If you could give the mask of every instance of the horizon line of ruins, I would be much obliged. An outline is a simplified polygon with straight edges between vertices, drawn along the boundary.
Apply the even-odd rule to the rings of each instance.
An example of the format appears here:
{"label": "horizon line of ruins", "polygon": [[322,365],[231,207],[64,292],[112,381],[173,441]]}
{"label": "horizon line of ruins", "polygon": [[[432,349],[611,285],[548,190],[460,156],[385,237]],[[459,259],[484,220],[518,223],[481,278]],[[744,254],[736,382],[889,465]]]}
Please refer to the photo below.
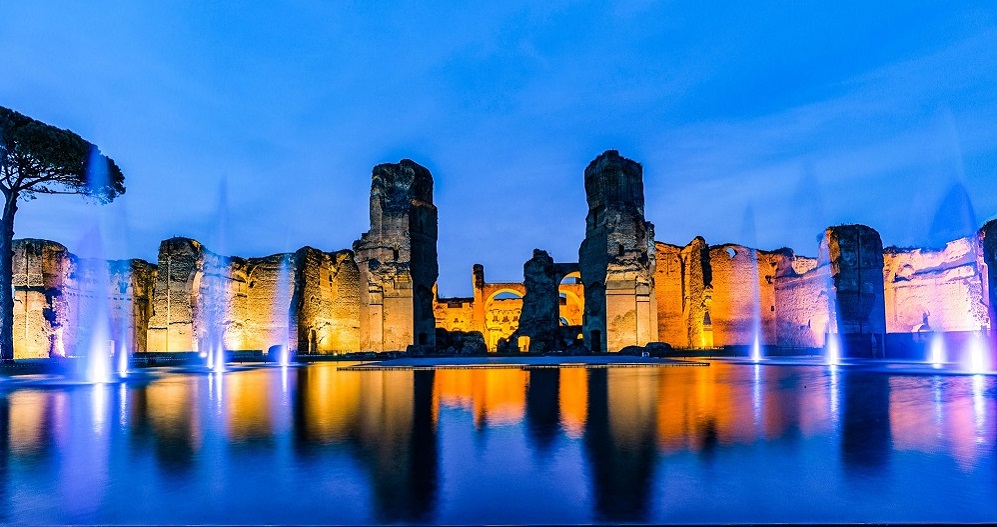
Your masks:
{"label": "horizon line of ruins", "polygon": [[214,254],[195,239],[175,237],[161,242],[156,265],[136,258],[89,265],[58,243],[34,238],[14,241],[15,358],[83,356],[91,343],[86,338],[96,312],[110,320],[110,344],[114,352],[204,352],[217,347],[228,350],[267,350],[280,345],[300,353],[337,354],[360,351],[438,350],[451,352],[588,350],[614,352],[655,342],[695,349],[758,344],[788,348],[822,348],[835,337],[849,356],[881,356],[892,340],[915,341],[927,331],[952,335],[989,333],[996,319],[997,273],[988,272],[997,257],[997,220],[988,222],[972,236],[955,239],[940,248],[884,248],[878,232],[864,224],[828,227],[818,242],[817,257],[798,256],[791,248],[768,251],[732,244],[712,246],[699,236],[683,247],[654,240],[654,226],[645,219],[642,166],[611,149],[596,157],[583,172],[588,211],[577,262],[556,262],[539,248],[524,265],[524,282],[487,283],[482,265],[472,266],[473,297],[445,298],[438,296],[437,217],[431,172],[409,159],[373,167],[370,196],[370,228],[348,249],[326,252],[311,247],[254,259]]}

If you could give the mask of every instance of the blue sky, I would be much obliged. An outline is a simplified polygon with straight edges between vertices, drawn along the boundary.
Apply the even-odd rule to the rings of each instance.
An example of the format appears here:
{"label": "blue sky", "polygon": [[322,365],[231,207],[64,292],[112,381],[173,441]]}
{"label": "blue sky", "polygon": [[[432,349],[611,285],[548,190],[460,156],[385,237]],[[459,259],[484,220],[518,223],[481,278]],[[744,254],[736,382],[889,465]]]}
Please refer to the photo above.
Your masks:
{"label": "blue sky", "polygon": [[[539,9],[534,2],[321,2],[110,2],[0,2],[0,104],[81,134],[117,161],[126,174],[127,195],[100,210],[75,197],[45,196],[20,208],[15,235],[56,239],[79,253],[93,252],[85,232],[101,224],[106,256],[155,259],[159,240],[181,234],[247,257],[312,246],[326,250],[346,249],[366,229],[370,172],[373,165],[410,157],[433,171],[440,214],[440,294],[469,295],[471,264],[484,263],[489,281],[522,280],[522,265],[536,246],[550,251],[557,261],[576,261],[586,210],[581,176],[589,160],[610,147],[644,164],[646,213],[661,241],[683,244],[700,234],[711,243],[754,241],[762,248],[792,247],[801,254],[816,254],[816,235],[829,224],[860,222],[877,228],[888,245],[924,245],[997,216],[997,6],[991,2],[551,2]],[[960,210],[968,200],[951,196],[968,196],[976,221]]]}

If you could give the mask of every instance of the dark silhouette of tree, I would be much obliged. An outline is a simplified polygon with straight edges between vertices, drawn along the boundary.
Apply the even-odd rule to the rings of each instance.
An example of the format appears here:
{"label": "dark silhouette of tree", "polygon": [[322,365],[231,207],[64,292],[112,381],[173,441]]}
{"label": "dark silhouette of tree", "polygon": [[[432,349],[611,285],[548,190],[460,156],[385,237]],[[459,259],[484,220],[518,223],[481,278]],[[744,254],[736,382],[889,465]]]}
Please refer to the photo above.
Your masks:
{"label": "dark silhouette of tree", "polygon": [[107,203],[125,191],[123,174],[113,160],[101,154],[96,147],[73,132],[46,124],[4,107],[0,106],[0,190],[4,201],[0,231],[0,297],[2,304],[0,311],[0,361],[9,362],[13,360],[13,318],[12,269],[14,222],[19,200],[28,201],[40,194],[79,194],[99,203]]}

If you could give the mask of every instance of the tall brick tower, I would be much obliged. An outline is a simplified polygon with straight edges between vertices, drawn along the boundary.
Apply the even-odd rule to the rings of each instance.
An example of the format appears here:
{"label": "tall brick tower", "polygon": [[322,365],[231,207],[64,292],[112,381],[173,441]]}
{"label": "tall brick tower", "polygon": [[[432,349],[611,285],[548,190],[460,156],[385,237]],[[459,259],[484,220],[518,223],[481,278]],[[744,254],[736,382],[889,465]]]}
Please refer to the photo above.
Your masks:
{"label": "tall brick tower", "polygon": [[629,345],[643,345],[657,339],[657,305],[654,288],[655,254],[653,227],[644,217],[644,197],[641,164],[623,157],[615,150],[608,150],[589,164],[584,173],[585,189],[589,208],[586,220],[586,236],[579,249],[579,264],[581,277],[585,290],[585,308],[583,320],[583,333],[586,346],[592,351],[617,351]]}
{"label": "tall brick tower", "polygon": [[409,344],[435,345],[435,320],[433,312],[434,295],[433,291],[438,275],[437,241],[438,237],[438,222],[437,209],[433,203],[433,180],[429,170],[410,160],[404,159],[396,164],[381,164],[373,168],[370,204],[370,230],[353,244],[357,263],[361,273],[361,326],[360,346],[362,350],[379,351],[405,350]]}

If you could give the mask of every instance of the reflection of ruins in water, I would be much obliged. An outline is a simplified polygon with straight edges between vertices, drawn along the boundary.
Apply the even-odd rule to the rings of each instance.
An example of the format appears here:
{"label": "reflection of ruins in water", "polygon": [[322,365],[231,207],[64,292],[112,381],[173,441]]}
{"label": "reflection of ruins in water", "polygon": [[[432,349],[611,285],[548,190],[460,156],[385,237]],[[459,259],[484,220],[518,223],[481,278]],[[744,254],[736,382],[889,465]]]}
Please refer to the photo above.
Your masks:
{"label": "reflection of ruins in water", "polygon": [[597,519],[601,521],[644,521],[648,513],[650,490],[657,454],[655,439],[654,393],[650,382],[621,382],[625,378],[652,372],[612,371],[601,369],[589,371],[589,405],[584,441],[592,469],[594,504]]}
{"label": "reflection of ruins in water", "polygon": [[156,458],[163,469],[173,472],[190,472],[195,463],[197,454],[201,447],[202,433],[200,421],[200,409],[198,404],[199,386],[192,382],[157,382],[144,386],[138,386],[130,390],[128,404],[130,411],[130,432],[129,437],[135,451],[141,450],[151,443]]}
{"label": "reflection of ruins in water", "polygon": [[890,391],[889,378],[883,375],[857,372],[852,372],[841,377],[841,452],[843,464],[847,474],[861,475],[884,470],[888,466],[892,449],[892,443],[890,421]]}
{"label": "reflection of ruins in water", "polygon": [[294,398],[293,422],[296,451],[305,457],[318,455],[320,445],[346,444],[370,473],[375,512],[378,521],[388,522],[409,521],[430,521],[435,510],[438,481],[437,407],[434,397],[434,371],[338,372],[332,367],[298,368],[297,387]]}
{"label": "reflection of ruins in water", "polygon": [[[516,426],[522,433],[494,435],[511,456],[527,450],[541,466],[571,451],[582,466],[594,519],[602,521],[645,521],[652,518],[671,469],[692,465],[738,470],[747,448],[790,459],[804,452],[824,452],[830,483],[874,481],[904,462],[895,452],[912,451],[948,457],[964,474],[976,470],[981,460],[992,458],[995,427],[994,379],[980,376],[903,376],[824,367],[739,365],[716,360],[709,367],[591,369],[587,368],[339,372],[335,363],[288,369],[264,368],[232,372],[222,376],[169,376],[146,384],[15,391],[0,397],[0,507],[18,507],[24,490],[72,495],[111,476],[122,467],[141,467],[145,458],[173,482],[211,473],[226,463],[258,462],[284,450],[303,467],[344,466],[358,489],[366,486],[375,522],[432,522],[447,509],[439,506],[454,462],[471,470],[489,470],[480,460],[445,458],[460,451],[438,432],[441,419],[452,424],[455,412],[440,412],[441,405],[467,414],[479,430]],[[100,495],[81,506],[99,507]]]}

